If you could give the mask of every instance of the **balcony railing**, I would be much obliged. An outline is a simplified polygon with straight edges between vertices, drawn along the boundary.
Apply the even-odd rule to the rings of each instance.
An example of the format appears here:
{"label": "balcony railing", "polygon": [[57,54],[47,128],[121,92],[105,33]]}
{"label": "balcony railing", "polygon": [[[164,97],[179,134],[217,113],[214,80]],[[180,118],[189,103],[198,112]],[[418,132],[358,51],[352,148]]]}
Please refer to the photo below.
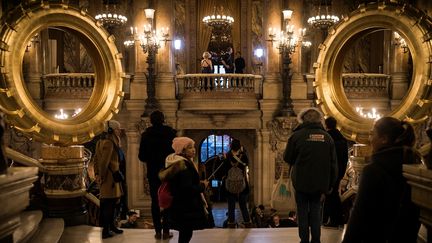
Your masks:
{"label": "balcony railing", "polygon": [[221,96],[228,97],[232,95],[236,97],[260,97],[262,94],[262,76],[250,74],[203,74],[193,74],[179,75],[176,77],[177,81],[177,94],[179,98],[193,97],[206,96],[204,97]]}
{"label": "balcony railing", "polygon": [[43,81],[45,98],[80,98],[87,99],[91,96],[93,89],[95,81],[95,75],[92,73],[60,73],[58,74],[51,74],[43,75],[42,78]]}
{"label": "balcony railing", "polygon": [[390,75],[374,73],[346,73],[342,74],[343,85],[347,98],[389,98],[389,86],[391,78]]}

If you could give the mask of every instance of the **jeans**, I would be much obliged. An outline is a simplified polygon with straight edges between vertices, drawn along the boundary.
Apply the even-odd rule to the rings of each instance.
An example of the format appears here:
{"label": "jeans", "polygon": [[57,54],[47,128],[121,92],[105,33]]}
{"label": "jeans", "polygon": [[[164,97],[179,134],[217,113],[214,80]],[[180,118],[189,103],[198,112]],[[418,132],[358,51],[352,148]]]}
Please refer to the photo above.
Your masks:
{"label": "jeans", "polygon": [[228,222],[231,223],[235,223],[235,202],[238,197],[239,205],[243,218],[244,222],[250,222],[250,218],[247,206],[247,200],[248,194],[246,190],[239,194],[234,194],[227,192],[228,210]]}
{"label": "jeans", "polygon": [[[299,236],[301,240],[301,243],[320,243],[321,226],[322,216],[321,212],[322,208],[322,203],[320,200],[321,194],[307,194],[299,192],[296,192],[297,215],[298,223]],[[312,241],[309,241],[309,232],[312,236]]]}
{"label": "jeans", "polygon": [[151,182],[149,181],[150,190],[151,202],[151,208],[152,218],[156,234],[157,233],[161,233],[162,228],[164,232],[168,232],[169,231],[169,227],[168,226],[167,221],[160,210],[158,199],[158,191],[159,187],[161,184],[161,182]]}

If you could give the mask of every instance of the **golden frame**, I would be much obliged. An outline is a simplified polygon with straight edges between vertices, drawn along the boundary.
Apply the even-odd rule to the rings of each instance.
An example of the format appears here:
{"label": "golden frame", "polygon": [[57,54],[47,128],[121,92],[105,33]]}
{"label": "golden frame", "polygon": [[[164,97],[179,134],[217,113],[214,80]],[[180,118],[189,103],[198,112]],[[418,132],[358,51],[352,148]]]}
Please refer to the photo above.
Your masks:
{"label": "golden frame", "polygon": [[357,37],[370,32],[382,29],[391,29],[397,31],[406,40],[413,59],[413,77],[409,91],[399,106],[388,115],[400,119],[404,119],[413,123],[425,121],[428,117],[427,111],[432,100],[432,82],[431,73],[432,51],[432,20],[423,12],[409,5],[399,5],[395,3],[386,2],[377,4],[360,5],[358,9],[348,16],[343,18],[340,23],[329,29],[329,34],[324,43],[320,45],[320,51],[317,61],[314,65],[316,73],[314,86],[317,94],[316,102],[326,116],[334,116],[339,122],[341,132],[347,137],[354,141],[361,143],[368,143],[369,133],[374,122],[359,116],[349,102],[344,93],[342,82],[342,63],[348,47]]}
{"label": "golden frame", "polygon": [[[122,88],[122,80],[123,74],[121,64],[122,55],[118,52],[114,42],[114,36],[109,36],[102,26],[84,11],[72,7],[66,4],[51,4],[43,3],[26,8],[21,5],[5,15],[0,30],[0,108],[5,114],[7,122],[15,128],[40,141],[50,144],[65,145],[80,144],[90,140],[103,130],[104,122],[112,117],[114,113],[118,112],[118,107],[123,95]],[[58,120],[42,110],[35,102],[27,90],[22,73],[23,58],[27,43],[39,31],[50,27],[56,27],[71,31],[80,38],[81,43],[86,47],[89,54],[93,59],[96,79],[93,92],[87,105],[79,115],[68,120]]]}

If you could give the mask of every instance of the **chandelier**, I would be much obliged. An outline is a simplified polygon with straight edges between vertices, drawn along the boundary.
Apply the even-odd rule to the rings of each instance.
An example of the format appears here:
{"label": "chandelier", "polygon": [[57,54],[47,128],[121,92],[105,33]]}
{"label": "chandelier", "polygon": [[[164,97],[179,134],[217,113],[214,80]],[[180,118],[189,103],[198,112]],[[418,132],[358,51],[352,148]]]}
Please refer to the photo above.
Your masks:
{"label": "chandelier", "polygon": [[104,9],[102,13],[96,15],[95,18],[96,20],[101,21],[103,25],[107,28],[111,28],[125,24],[127,21],[127,17],[123,15],[118,12],[116,4],[110,4],[108,0],[108,2],[105,6],[105,11]]}
{"label": "chandelier", "polygon": [[369,119],[377,120],[381,118],[382,116],[382,114],[378,113],[376,109],[376,108],[372,107],[370,111],[365,111],[363,107],[359,106],[356,107],[356,112],[362,117]]}
{"label": "chandelier", "polygon": [[209,15],[204,17],[202,21],[207,25],[212,27],[219,26],[229,26],[233,24],[234,20],[234,18],[228,15],[220,14],[212,14],[214,15]]}
{"label": "chandelier", "polygon": [[316,16],[310,17],[307,21],[311,26],[317,29],[323,29],[323,30],[327,29],[331,26],[338,22],[339,22],[339,17],[335,15],[329,14],[327,2],[325,0],[325,13],[323,12],[322,14],[321,9],[321,0],[317,0],[319,1],[318,12]]}

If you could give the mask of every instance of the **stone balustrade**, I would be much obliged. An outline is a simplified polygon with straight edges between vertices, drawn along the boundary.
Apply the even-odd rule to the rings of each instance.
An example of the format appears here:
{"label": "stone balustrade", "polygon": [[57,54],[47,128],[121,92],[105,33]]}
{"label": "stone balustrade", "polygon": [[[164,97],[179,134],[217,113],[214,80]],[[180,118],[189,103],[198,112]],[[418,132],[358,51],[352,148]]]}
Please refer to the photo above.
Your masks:
{"label": "stone balustrade", "polygon": [[343,85],[347,98],[389,98],[389,87],[391,79],[390,75],[375,73],[344,73],[342,75]]}
{"label": "stone balustrade", "polygon": [[191,96],[203,96],[208,97],[208,95],[220,95],[229,96],[229,94],[233,94],[236,96],[262,96],[262,76],[250,74],[208,74],[201,73],[197,74],[176,75],[177,85],[177,94],[179,98]]}
{"label": "stone balustrade", "polygon": [[83,98],[87,99],[90,98],[95,82],[95,75],[92,73],[59,73],[57,74],[51,74],[43,75],[42,78],[44,86],[44,90],[45,98]]}

